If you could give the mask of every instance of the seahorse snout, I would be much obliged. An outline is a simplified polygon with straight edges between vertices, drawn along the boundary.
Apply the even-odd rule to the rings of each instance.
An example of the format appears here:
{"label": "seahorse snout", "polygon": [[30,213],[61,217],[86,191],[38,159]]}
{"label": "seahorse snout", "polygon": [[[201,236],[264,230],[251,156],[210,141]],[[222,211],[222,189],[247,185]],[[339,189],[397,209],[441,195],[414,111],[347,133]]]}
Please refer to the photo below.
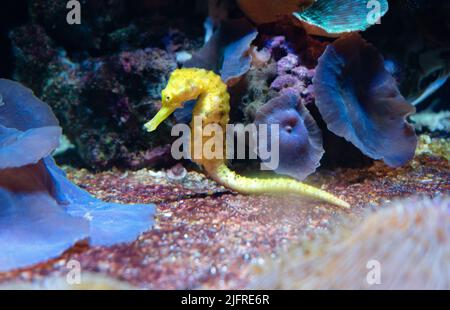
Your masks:
{"label": "seahorse snout", "polygon": [[144,128],[149,132],[156,130],[159,125],[173,113],[175,109],[171,107],[165,106],[163,106],[153,118],[144,125]]}

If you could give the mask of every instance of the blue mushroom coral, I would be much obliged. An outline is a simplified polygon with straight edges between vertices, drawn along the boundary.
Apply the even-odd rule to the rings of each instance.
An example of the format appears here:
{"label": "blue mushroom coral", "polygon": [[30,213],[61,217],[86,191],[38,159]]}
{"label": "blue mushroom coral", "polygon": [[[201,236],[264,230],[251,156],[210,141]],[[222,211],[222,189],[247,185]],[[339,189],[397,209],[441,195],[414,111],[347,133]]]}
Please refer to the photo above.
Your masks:
{"label": "blue mushroom coral", "polygon": [[361,150],[364,154],[374,159],[381,159],[390,166],[397,167],[406,163],[414,156],[417,140],[413,127],[406,122],[406,117],[415,111],[414,107],[409,104],[400,93],[392,76],[385,70],[383,58],[372,45],[368,43],[357,33],[353,33],[340,38],[327,47],[324,53],[320,58],[313,81],[315,93],[315,103],[329,130],[335,134],[348,140]]}
{"label": "blue mushroom coral", "polygon": [[86,239],[93,245],[111,245],[116,243],[133,241],[140,233],[152,228],[155,209],[153,205],[136,205],[130,206],[104,202],[95,198],[69,181],[62,170],[57,167],[50,154],[58,146],[61,132],[57,119],[47,105],[35,97],[30,90],[15,82],[0,79],[0,249],[0,271],[5,271],[38,263],[57,256],[79,241]]}
{"label": "blue mushroom coral", "polygon": [[302,103],[298,94],[294,89],[288,89],[279,96],[270,100],[257,111],[254,124],[259,125],[264,124],[268,125],[268,142],[271,141],[271,137],[272,133],[270,125],[279,124],[279,164],[275,171],[277,173],[291,176],[299,180],[303,180],[309,175],[313,173],[319,165],[324,152],[322,145],[322,138],[320,129],[306,107]]}

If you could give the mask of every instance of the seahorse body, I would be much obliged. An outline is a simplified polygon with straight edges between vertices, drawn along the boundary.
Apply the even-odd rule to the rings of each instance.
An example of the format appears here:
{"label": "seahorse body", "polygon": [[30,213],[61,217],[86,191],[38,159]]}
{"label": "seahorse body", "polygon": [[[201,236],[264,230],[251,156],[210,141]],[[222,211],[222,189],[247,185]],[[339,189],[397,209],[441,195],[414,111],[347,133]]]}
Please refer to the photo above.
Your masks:
{"label": "seahorse body", "polygon": [[[162,92],[162,107],[152,120],[145,124],[145,128],[149,131],[155,130],[161,122],[165,120],[175,109],[182,107],[184,102],[197,99],[193,112],[193,120],[200,117],[203,122],[191,122],[191,132],[202,129],[194,126],[205,126],[209,124],[218,124],[222,129],[224,136],[229,118],[230,105],[229,101],[230,97],[227,91],[227,87],[218,75],[213,72],[195,68],[176,69],[171,75],[166,87]],[[207,159],[203,156],[199,159],[192,156],[193,161],[203,166],[209,176],[219,183],[236,191],[249,194],[274,194],[291,193],[318,199],[346,208],[351,207],[348,203],[327,192],[294,180],[286,178],[272,178],[268,179],[250,178],[238,175],[226,166],[225,146],[223,150],[224,154],[221,158]],[[203,142],[211,138],[202,136]],[[191,145],[195,144],[191,138]]]}

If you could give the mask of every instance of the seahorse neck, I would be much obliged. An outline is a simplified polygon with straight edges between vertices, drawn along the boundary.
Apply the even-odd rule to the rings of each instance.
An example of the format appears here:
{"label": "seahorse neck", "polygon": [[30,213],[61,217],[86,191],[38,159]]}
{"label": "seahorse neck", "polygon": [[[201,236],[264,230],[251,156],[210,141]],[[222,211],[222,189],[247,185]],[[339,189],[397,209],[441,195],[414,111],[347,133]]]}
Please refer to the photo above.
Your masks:
{"label": "seahorse neck", "polygon": [[203,112],[207,111],[216,112],[219,110],[224,110],[227,114],[229,111],[229,96],[226,84],[222,81],[220,77],[212,72],[201,71],[197,71],[195,75],[193,73],[191,82],[196,90],[193,94],[197,100],[195,111],[197,112],[201,111]]}

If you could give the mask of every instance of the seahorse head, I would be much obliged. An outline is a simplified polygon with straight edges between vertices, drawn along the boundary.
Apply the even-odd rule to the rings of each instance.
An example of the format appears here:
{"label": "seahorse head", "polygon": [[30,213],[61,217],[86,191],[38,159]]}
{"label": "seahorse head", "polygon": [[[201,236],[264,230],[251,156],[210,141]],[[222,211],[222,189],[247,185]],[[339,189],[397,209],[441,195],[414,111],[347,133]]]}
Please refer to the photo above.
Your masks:
{"label": "seahorse head", "polygon": [[147,131],[153,131],[167,118],[178,108],[181,108],[185,102],[190,100],[195,99],[199,96],[201,88],[198,77],[206,74],[206,70],[193,68],[189,69],[178,69],[173,71],[166,86],[161,94],[162,106],[156,115],[148,122],[144,126]]}

